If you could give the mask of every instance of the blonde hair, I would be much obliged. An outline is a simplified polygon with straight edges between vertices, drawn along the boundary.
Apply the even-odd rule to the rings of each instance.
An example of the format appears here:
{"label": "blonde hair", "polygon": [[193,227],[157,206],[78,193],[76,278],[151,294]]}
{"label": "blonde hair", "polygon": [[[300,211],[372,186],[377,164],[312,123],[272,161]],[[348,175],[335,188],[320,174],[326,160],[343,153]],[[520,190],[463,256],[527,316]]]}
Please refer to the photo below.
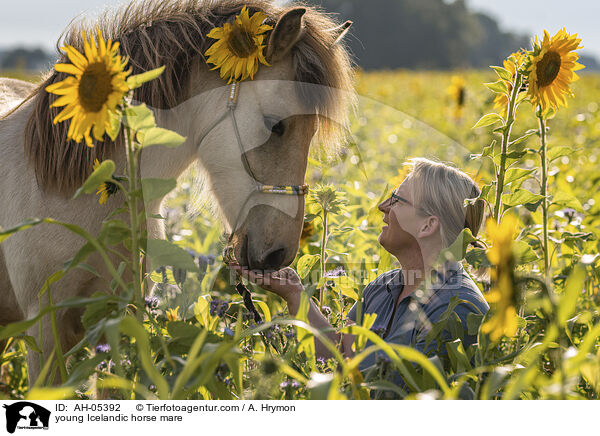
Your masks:
{"label": "blonde hair", "polygon": [[483,220],[484,204],[481,199],[465,206],[463,200],[478,197],[481,191],[474,181],[465,173],[449,165],[424,158],[412,158],[405,165],[412,167],[407,179],[411,179],[411,187],[413,202],[420,212],[429,215],[434,215],[439,218],[442,243],[445,248],[451,245],[464,228],[468,228],[474,236],[478,233]]}

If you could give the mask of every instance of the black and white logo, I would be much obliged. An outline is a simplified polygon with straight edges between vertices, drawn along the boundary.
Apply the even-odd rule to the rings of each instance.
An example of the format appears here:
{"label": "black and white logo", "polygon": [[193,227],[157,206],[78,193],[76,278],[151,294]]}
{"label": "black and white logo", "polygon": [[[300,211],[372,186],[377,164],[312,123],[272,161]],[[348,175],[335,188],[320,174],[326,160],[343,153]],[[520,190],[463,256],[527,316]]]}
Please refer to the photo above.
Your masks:
{"label": "black and white logo", "polygon": [[26,429],[30,430],[35,429],[48,429],[51,412],[43,407],[31,402],[21,401],[8,405],[2,405],[6,410],[6,428],[9,433],[14,433],[16,429]]}

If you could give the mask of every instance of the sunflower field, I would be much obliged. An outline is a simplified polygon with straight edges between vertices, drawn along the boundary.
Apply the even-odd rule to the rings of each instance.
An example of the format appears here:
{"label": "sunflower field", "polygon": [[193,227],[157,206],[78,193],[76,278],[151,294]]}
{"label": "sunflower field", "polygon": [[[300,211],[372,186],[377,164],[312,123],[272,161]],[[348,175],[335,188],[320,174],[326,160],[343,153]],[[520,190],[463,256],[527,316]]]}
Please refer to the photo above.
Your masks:
{"label": "sunflower field", "polygon": [[[350,140],[339,156],[331,158],[316,155],[310,160],[306,181],[311,187],[300,248],[293,265],[304,282],[307,297],[315,299],[333,327],[357,334],[354,359],[345,359],[338,353],[328,361],[315,358],[314,337],[327,340],[307,323],[305,310],[290,318],[284,301],[252,284],[247,285],[262,321],[257,322],[235,289],[235,276],[222,261],[223,229],[205,206],[205,200],[194,195],[197,177],[193,169],[168,196],[163,214],[168,240],[194,258],[190,268],[181,260],[150,273],[142,295],[99,293],[88,299],[58,302],[44,312],[51,315],[56,308],[84,306],[85,340],[67,353],[48,356],[39,379],[28,385],[27,353],[40,352],[34,338],[25,333],[38,319],[2,327],[0,338],[9,340],[0,362],[0,394],[5,398],[56,399],[60,398],[169,399],[368,399],[372,398],[461,399],[598,399],[600,395],[600,255],[600,173],[597,169],[600,152],[596,142],[600,137],[600,75],[584,72],[574,81],[576,38],[561,32],[554,37],[544,36],[531,51],[516,53],[490,71],[357,71],[358,108],[352,119]],[[492,307],[488,315],[470,315],[467,332],[478,336],[478,344],[463,346],[464,330],[453,311],[459,301],[454,301],[431,330],[429,340],[450,331],[443,356],[422,354],[408,347],[386,343],[379,335],[374,317],[364,313],[361,325],[345,328],[342,321],[367,284],[381,274],[400,265],[376,242],[383,222],[376,205],[405,178],[404,161],[421,156],[449,162],[470,174],[481,185],[487,220],[479,236],[464,233],[453,247]],[[385,354],[367,372],[358,371],[359,360],[379,349]],[[406,384],[402,387],[390,382],[398,371]],[[555,70],[556,56],[568,67],[570,71]],[[467,246],[477,238],[479,247]]]}

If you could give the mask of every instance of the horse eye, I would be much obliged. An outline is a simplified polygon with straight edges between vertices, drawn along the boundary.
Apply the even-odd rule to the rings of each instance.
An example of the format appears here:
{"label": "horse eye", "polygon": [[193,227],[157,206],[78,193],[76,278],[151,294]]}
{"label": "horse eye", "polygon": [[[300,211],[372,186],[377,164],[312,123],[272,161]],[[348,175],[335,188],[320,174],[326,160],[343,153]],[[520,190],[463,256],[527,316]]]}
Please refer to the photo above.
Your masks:
{"label": "horse eye", "polygon": [[284,134],[285,128],[282,120],[280,120],[277,118],[270,116],[264,116],[264,124],[267,129],[278,136],[282,136]]}

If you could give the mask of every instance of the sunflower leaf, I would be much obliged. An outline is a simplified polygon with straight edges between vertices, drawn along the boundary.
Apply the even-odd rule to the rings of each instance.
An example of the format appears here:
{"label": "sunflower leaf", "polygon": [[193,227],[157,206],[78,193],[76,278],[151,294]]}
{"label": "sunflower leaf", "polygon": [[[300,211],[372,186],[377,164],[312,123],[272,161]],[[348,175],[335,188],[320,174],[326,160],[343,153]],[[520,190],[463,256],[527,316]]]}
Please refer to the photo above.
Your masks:
{"label": "sunflower leaf", "polygon": [[527,176],[536,170],[533,169],[529,170],[528,169],[518,168],[512,168],[506,171],[505,177],[504,184],[507,184],[520,179]]}
{"label": "sunflower leaf", "polygon": [[297,267],[298,274],[302,279],[306,277],[316,262],[320,259],[320,255],[316,254],[315,255],[305,254],[298,260]]}
{"label": "sunflower leaf", "polygon": [[135,89],[139,87],[143,84],[159,77],[163,72],[165,68],[164,66],[158,68],[136,75],[130,76],[127,80],[127,84],[130,89]]}
{"label": "sunflower leaf", "polygon": [[107,135],[109,136],[112,141],[115,141],[119,133],[121,125],[121,115],[112,111],[109,111],[109,120],[108,127],[106,130]]}
{"label": "sunflower leaf", "polygon": [[485,86],[492,91],[496,93],[503,93],[508,95],[508,89],[505,81],[503,80],[499,80],[499,81],[488,83],[484,83]]}
{"label": "sunflower leaf", "polygon": [[509,143],[509,147],[513,146],[525,140],[531,136],[538,133],[538,129],[530,129],[524,134],[518,138],[514,140]]}
{"label": "sunflower leaf", "polygon": [[161,266],[171,266],[177,268],[184,269],[190,272],[199,272],[198,268],[194,261],[193,257],[180,247],[168,241],[161,239],[147,239],[147,255],[150,259],[153,270]]}
{"label": "sunflower leaf", "polygon": [[186,137],[181,136],[175,132],[165,129],[157,127],[151,127],[149,128],[138,132],[136,137],[141,146],[145,148],[146,147],[158,145],[172,148],[180,145],[186,141]]}
{"label": "sunflower leaf", "polygon": [[87,179],[84,183],[74,194],[73,199],[78,198],[82,193],[89,194],[93,193],[101,184],[107,181],[111,180],[113,174],[115,170],[115,163],[111,160],[105,160],[97,167]]}
{"label": "sunflower leaf", "polygon": [[516,189],[515,191],[509,194],[504,194],[502,197],[502,203],[507,207],[512,207],[525,204],[534,203],[544,198],[542,195],[532,193],[526,189]]}
{"label": "sunflower leaf", "polygon": [[472,127],[473,129],[487,126],[498,122],[501,121],[503,122],[504,120],[501,116],[495,113],[490,113],[481,117],[477,123]]}
{"label": "sunflower leaf", "polygon": [[147,204],[152,201],[163,197],[170,192],[175,188],[177,183],[175,179],[145,178],[141,181],[144,200],[144,203]]}
{"label": "sunflower leaf", "polygon": [[569,193],[562,191],[558,191],[552,198],[551,204],[557,206],[564,208],[570,208],[575,210],[578,212],[583,213],[584,211],[582,206],[580,202],[576,197]]}
{"label": "sunflower leaf", "polygon": [[490,66],[490,68],[494,70],[501,80],[502,79],[512,81],[512,73],[506,69],[502,67],[496,66]]}
{"label": "sunflower leaf", "polygon": [[127,107],[124,112],[124,124],[135,131],[139,131],[144,129],[148,129],[156,126],[154,115],[152,111],[144,104],[139,105]]}

